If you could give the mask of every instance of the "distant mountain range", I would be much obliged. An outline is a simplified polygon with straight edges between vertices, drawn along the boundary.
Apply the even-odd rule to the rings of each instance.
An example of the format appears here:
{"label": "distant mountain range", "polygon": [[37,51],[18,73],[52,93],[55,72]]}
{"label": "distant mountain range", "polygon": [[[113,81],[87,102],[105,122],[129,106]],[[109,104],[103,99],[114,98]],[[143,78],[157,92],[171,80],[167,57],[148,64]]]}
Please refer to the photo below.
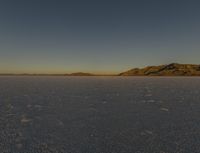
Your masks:
{"label": "distant mountain range", "polygon": [[200,65],[189,64],[185,64],[171,63],[172,64],[165,65],[153,66],[149,66],[142,68],[135,68],[119,74],[119,76],[200,76]]}
{"label": "distant mountain range", "polygon": [[130,70],[123,72],[119,74],[103,75],[102,73],[101,75],[89,73],[79,72],[68,74],[25,74],[27,73],[21,74],[11,74],[13,73],[5,74],[0,74],[2,76],[24,76],[200,76],[200,65],[191,64],[187,64],[171,63],[171,64],[155,66],[149,66],[142,68],[134,68]]}

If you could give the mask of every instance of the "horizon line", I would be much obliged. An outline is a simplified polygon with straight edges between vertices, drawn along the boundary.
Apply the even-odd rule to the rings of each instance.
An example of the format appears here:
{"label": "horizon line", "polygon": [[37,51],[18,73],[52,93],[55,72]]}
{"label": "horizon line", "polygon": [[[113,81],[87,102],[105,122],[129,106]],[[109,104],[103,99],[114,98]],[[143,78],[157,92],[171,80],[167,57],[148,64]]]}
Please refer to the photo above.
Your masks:
{"label": "horizon line", "polygon": [[[16,75],[21,76],[117,76],[121,74],[119,73],[122,73],[128,70],[132,70],[130,69],[128,69],[122,72],[110,73],[97,73],[87,72],[81,71],[69,73],[34,73],[36,72],[32,73],[28,73],[24,72],[20,73],[11,73],[13,72],[5,73],[0,73],[0,76],[7,76],[5,75],[10,76],[8,75],[13,76],[18,76]],[[200,67],[200,64],[184,64],[175,62],[171,62],[173,63],[165,64],[153,65],[155,66],[172,65],[170,64],[186,65],[199,65]],[[152,65],[147,65],[141,68],[151,67]],[[131,68],[134,69],[138,67],[136,67]],[[139,69],[141,69],[140,67]]]}

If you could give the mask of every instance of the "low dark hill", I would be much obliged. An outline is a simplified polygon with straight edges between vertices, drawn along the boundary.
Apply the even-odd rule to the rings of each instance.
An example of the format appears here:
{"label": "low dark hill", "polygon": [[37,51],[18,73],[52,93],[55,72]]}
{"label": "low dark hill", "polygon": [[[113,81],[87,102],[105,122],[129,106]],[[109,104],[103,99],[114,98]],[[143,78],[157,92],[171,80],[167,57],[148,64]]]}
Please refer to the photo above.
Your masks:
{"label": "low dark hill", "polygon": [[184,64],[173,63],[166,65],[152,66],[148,66],[144,68],[135,68],[125,72],[118,74],[121,76],[200,76],[200,65],[188,64]]}
{"label": "low dark hill", "polygon": [[93,76],[93,74],[89,73],[77,72],[78,73],[72,73],[68,75],[70,76]]}

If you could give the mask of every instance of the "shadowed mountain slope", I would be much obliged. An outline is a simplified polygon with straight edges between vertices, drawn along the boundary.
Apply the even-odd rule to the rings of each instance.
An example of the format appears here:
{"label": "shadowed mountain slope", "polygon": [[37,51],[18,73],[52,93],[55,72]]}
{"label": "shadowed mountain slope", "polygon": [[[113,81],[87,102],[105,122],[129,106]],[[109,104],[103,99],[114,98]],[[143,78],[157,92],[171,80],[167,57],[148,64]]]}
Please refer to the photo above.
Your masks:
{"label": "shadowed mountain slope", "polygon": [[148,66],[144,68],[135,68],[119,74],[121,76],[200,76],[200,65],[188,64],[184,64],[173,63],[166,65],[152,66]]}

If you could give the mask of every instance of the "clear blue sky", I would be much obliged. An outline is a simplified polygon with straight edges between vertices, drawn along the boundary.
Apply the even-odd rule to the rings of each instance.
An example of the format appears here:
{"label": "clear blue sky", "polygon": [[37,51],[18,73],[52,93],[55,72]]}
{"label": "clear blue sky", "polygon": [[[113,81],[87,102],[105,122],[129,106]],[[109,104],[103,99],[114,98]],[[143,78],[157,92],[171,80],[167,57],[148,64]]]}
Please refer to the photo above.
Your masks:
{"label": "clear blue sky", "polygon": [[117,0],[48,0],[4,0],[0,2],[0,73],[67,73],[81,71],[99,73],[117,73],[135,67],[141,67],[147,65],[167,64],[173,62],[200,64],[200,0],[132,0],[128,1],[124,0],[119,1]]}

